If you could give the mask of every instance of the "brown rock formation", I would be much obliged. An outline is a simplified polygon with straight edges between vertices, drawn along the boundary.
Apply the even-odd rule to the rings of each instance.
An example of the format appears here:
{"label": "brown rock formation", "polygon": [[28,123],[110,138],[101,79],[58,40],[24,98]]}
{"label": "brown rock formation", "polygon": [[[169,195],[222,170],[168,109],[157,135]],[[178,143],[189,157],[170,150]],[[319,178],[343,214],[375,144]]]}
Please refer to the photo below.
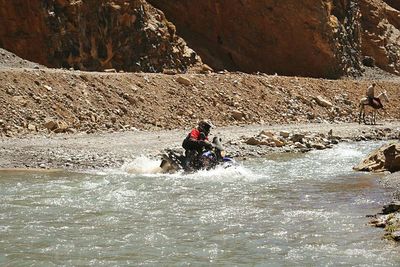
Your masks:
{"label": "brown rock formation", "polygon": [[123,0],[105,1],[88,0],[84,1],[60,0],[47,1],[33,0],[28,2],[20,0],[10,1],[0,0],[0,25],[7,25],[0,28],[0,46],[9,50],[24,58],[54,67],[72,67],[84,70],[102,70],[112,68],[117,70],[155,72],[160,72],[166,69],[174,69],[180,71],[185,71],[191,66],[200,62],[194,51],[187,47],[185,42],[175,34],[175,27],[165,19],[163,13],[155,9],[142,0],[121,1]]}
{"label": "brown rock formation", "polygon": [[355,167],[354,168],[355,170],[360,171],[381,172],[386,171],[395,172],[400,171],[400,143],[391,143],[383,146],[370,153],[365,160]]}
{"label": "brown rock formation", "polygon": [[20,57],[44,64],[47,63],[47,55],[48,49],[44,46],[46,39],[50,34],[43,18],[44,14],[42,6],[42,1],[28,1],[16,0],[14,1],[0,0],[0,26],[0,47],[7,49],[15,53]]}
{"label": "brown rock formation", "polygon": [[371,57],[375,59],[375,64],[382,69],[392,73],[399,74],[400,68],[400,11],[394,8],[400,8],[400,1],[386,0],[387,4],[383,1],[369,0],[361,0],[360,3],[362,14],[362,23],[363,27],[362,42],[362,51],[363,55]]}
{"label": "brown rock formation", "polygon": [[204,62],[216,69],[238,70],[248,72],[259,72],[320,77],[336,77],[359,70],[359,42],[358,6],[350,0],[293,1],[289,0],[275,1],[235,0],[205,1],[183,0],[179,1],[159,0],[147,1],[164,11],[168,19],[172,20],[177,27],[178,31],[201,56]]}

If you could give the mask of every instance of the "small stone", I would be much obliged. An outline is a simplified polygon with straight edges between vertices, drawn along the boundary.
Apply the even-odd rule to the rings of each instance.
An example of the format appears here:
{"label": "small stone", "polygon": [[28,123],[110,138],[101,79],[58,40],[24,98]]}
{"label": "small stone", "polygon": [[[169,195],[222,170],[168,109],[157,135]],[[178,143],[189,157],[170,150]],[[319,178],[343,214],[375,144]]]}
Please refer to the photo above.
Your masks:
{"label": "small stone", "polygon": [[113,69],[105,69],[104,72],[111,73],[117,73],[116,69],[112,68]]}
{"label": "small stone", "polygon": [[177,74],[177,71],[173,69],[163,69],[163,74],[169,75],[173,75]]}
{"label": "small stone", "polygon": [[287,131],[282,131],[280,132],[280,136],[282,136],[284,138],[288,138],[290,135],[291,134]]}
{"label": "small stone", "polygon": [[43,126],[48,129],[51,130],[53,130],[57,128],[57,123],[55,121],[51,120],[49,121],[47,121]]}
{"label": "small stone", "polygon": [[233,110],[235,111],[231,111],[233,112],[231,113],[233,118],[238,121],[242,120],[244,118],[245,114],[242,112],[237,110]]}
{"label": "small stone", "polygon": [[37,130],[35,125],[31,124],[28,124],[27,129],[31,131],[36,131]]}
{"label": "small stone", "polygon": [[332,107],[333,105],[332,103],[325,99],[320,96],[317,96],[315,99],[318,105],[322,106],[323,107]]}
{"label": "small stone", "polygon": [[179,76],[176,80],[178,83],[189,86],[190,85],[192,84],[191,80],[185,77],[181,76]]}

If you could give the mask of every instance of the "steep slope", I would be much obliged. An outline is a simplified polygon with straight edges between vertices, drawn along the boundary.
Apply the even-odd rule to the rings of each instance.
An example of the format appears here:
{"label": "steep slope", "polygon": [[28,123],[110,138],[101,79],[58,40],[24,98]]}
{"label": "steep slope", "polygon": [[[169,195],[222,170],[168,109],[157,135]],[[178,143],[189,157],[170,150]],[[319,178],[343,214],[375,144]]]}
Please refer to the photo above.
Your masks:
{"label": "steep slope", "polygon": [[[107,73],[72,71],[49,69],[0,69],[0,136],[14,136],[28,133],[67,132],[89,132],[128,130],[133,128],[149,130],[172,129],[190,127],[202,118],[211,119],[216,126],[240,124],[319,122],[352,122],[358,120],[358,101],[371,81],[335,80],[259,75],[251,75],[242,73],[210,74],[192,74],[170,75],[146,73]],[[379,113],[378,121],[400,118],[400,101],[399,80],[391,79],[377,81],[376,93],[387,90],[390,102],[385,104],[385,110]]]}
{"label": "steep slope", "polygon": [[0,0],[0,24],[5,26],[0,28],[0,46],[24,58],[52,67],[71,67],[83,70],[101,70],[113,68],[126,71],[161,72],[167,69],[184,72],[193,65],[200,64],[201,60],[194,51],[188,48],[184,40],[175,34],[175,27],[165,19],[163,13],[155,9],[143,0],[122,1],[124,0],[104,1],[87,0],[83,1],[72,1],[62,0],[46,1],[34,0],[30,1],[16,0],[12,1]]}
{"label": "steep slope", "polygon": [[362,40],[362,49],[363,55],[372,57],[375,61],[375,64],[382,69],[400,75],[400,11],[394,8],[400,8],[400,1],[387,1],[388,4],[382,1],[372,0],[361,0],[360,3],[362,14],[362,23],[363,27]]}

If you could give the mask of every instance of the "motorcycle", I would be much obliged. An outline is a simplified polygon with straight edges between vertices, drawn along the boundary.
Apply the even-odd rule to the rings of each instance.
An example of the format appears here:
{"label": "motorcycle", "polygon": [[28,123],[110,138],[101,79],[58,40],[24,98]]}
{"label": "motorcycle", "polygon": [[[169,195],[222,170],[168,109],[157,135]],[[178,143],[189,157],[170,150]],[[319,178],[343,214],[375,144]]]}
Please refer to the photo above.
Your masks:
{"label": "motorcycle", "polygon": [[226,168],[236,165],[236,161],[231,157],[227,156],[224,148],[221,144],[221,139],[217,137],[214,137],[212,143],[212,148],[203,152],[190,161],[186,158],[184,154],[179,151],[175,150],[167,150],[162,156],[162,161],[160,167],[164,173],[174,173],[179,171],[183,171],[189,173],[201,170],[209,170],[215,168],[219,166]]}

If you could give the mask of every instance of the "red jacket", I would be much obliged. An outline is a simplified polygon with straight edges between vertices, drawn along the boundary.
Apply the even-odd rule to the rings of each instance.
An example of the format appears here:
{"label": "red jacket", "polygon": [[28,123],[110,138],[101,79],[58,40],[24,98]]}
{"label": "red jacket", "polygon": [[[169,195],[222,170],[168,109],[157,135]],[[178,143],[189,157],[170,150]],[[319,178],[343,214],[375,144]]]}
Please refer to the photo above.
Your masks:
{"label": "red jacket", "polygon": [[189,138],[197,141],[200,140],[208,140],[208,137],[207,137],[204,139],[201,138],[201,134],[199,130],[196,128],[194,128],[190,133]]}

